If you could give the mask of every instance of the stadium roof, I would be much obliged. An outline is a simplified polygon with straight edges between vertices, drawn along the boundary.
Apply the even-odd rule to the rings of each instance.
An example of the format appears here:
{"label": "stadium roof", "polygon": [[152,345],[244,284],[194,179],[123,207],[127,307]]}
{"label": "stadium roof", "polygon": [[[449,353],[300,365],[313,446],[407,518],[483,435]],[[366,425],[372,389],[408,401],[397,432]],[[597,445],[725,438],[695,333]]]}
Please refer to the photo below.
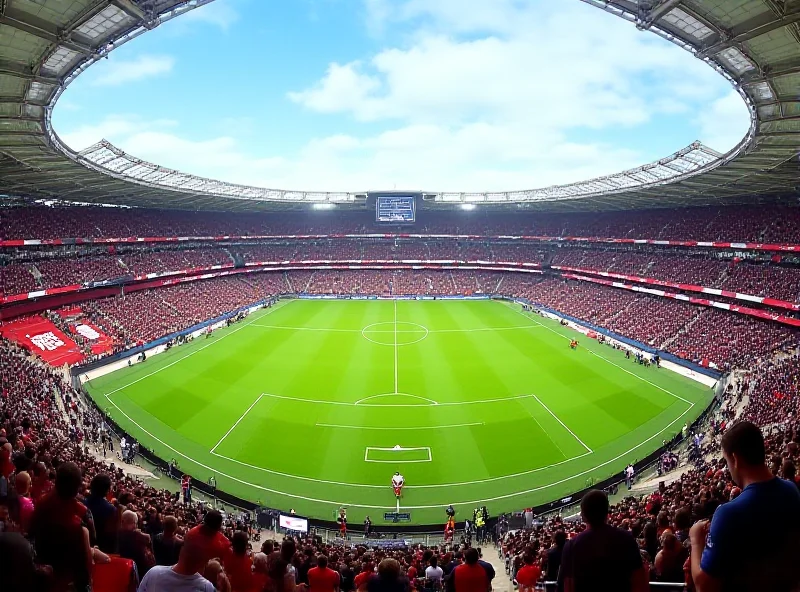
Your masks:
{"label": "stadium roof", "polygon": [[[361,207],[367,192],[331,193],[278,190],[242,186],[185,174],[138,159],[103,141],[77,154],[62,142],[51,126],[51,110],[66,87],[88,67],[118,46],[167,21],[212,0],[0,0],[0,194],[81,202],[164,208],[246,211],[297,208],[312,203],[329,202]],[[800,0],[580,0],[625,19],[638,28],[659,35],[697,56],[727,78],[744,99],[751,113],[751,127],[739,145],[723,156],[697,142],[659,161],[624,172],[579,183],[532,190],[489,193],[425,193],[426,206],[448,208],[464,203],[519,206],[551,211],[642,208],[753,202],[766,196],[795,194],[800,178],[797,155],[800,148]]]}

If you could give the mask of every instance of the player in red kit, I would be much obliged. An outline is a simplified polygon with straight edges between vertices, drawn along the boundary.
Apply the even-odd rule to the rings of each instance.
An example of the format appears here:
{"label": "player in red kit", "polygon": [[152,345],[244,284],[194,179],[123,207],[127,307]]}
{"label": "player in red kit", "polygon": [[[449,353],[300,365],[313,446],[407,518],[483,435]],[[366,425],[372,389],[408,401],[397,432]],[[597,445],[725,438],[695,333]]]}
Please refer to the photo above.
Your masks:
{"label": "player in red kit", "polygon": [[394,493],[397,498],[401,497],[402,489],[404,485],[404,479],[402,475],[397,471],[391,480]]}

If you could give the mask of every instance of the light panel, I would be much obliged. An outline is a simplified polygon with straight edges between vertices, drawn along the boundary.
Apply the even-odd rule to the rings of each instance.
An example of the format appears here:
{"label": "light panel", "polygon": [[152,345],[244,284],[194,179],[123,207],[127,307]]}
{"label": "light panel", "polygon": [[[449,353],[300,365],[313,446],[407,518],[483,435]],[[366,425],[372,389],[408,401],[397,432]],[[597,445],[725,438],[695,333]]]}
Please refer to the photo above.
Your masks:
{"label": "light panel", "polygon": [[126,13],[113,5],[110,5],[75,29],[78,33],[92,40],[105,36],[108,32],[116,29],[127,23],[132,22],[132,18]]}

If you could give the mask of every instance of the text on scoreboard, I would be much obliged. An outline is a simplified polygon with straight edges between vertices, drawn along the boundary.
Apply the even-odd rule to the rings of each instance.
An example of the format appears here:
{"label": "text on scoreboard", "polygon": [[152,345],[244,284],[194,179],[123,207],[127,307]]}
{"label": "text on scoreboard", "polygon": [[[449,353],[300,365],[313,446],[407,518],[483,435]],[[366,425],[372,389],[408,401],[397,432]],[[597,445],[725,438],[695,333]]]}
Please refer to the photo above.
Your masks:
{"label": "text on scoreboard", "polygon": [[411,195],[387,195],[376,197],[376,222],[383,223],[414,224],[415,220],[416,207],[415,196]]}

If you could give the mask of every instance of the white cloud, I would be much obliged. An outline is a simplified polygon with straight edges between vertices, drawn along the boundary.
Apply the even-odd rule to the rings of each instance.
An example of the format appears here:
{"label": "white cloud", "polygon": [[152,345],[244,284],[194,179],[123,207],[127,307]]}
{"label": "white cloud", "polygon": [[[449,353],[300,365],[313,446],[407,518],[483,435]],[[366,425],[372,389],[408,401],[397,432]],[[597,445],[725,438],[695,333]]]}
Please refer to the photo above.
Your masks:
{"label": "white cloud", "polygon": [[557,11],[540,4],[535,10],[514,0],[439,0],[435,2],[409,0],[390,13],[389,3],[373,0],[367,6],[372,13],[386,13],[385,19],[415,20],[427,15],[426,26],[420,25],[408,47],[383,49],[369,59],[330,65],[323,77],[308,88],[288,93],[289,99],[313,112],[345,114],[359,121],[376,122],[395,119],[408,122],[442,122],[455,125],[476,122],[521,124],[523,129],[536,119],[536,127],[564,130],[578,128],[598,129],[641,124],[662,113],[684,112],[691,101],[715,98],[726,85],[713,71],[684,52],[634,28],[628,23],[591,8],[559,5]]}
{"label": "white cloud", "polygon": [[274,188],[341,191],[386,188],[394,185],[411,189],[440,190],[495,190],[555,184],[614,172],[641,162],[641,156],[633,151],[595,144],[579,144],[553,136],[533,141],[510,128],[479,124],[450,129],[433,124],[412,125],[361,138],[341,134],[311,140],[295,155],[258,156],[252,148],[227,135],[196,141],[182,136],[174,121],[143,122],[138,117],[115,115],[95,125],[65,132],[60,135],[71,148],[82,149],[104,137],[132,155],[181,171],[234,182]]}
{"label": "white cloud", "polygon": [[129,116],[114,116],[97,125],[60,134],[71,147],[82,148],[104,137],[135,156],[190,173],[234,182],[272,188],[344,191],[398,187],[436,191],[495,191],[533,188],[588,179],[640,165],[665,155],[642,153],[614,140],[618,127],[630,131],[661,116],[687,117],[710,146],[725,151],[743,136],[747,123],[741,100],[717,74],[686,53],[617,18],[575,2],[503,0],[364,0],[369,25],[374,31],[391,26],[408,32],[404,42],[351,62],[329,64],[318,80],[287,95],[289,99],[310,112],[348,119],[336,134],[311,139],[294,153],[264,154],[263,143],[241,132],[249,123],[230,116],[205,123],[206,137],[188,139],[174,121],[144,123]]}
{"label": "white cloud", "polygon": [[159,120],[147,120],[135,115],[121,114],[112,114],[94,124],[78,126],[72,129],[59,130],[59,135],[64,142],[74,150],[81,151],[103,139],[111,141],[128,138],[135,134],[152,129],[168,129],[177,127],[177,122],[165,119]]}
{"label": "white cloud", "polygon": [[175,61],[171,56],[161,55],[142,55],[130,60],[116,59],[112,56],[108,61],[101,61],[95,66],[98,75],[93,80],[94,86],[117,86],[156,76],[164,75],[172,71]]}
{"label": "white cloud", "polygon": [[720,152],[726,152],[740,142],[748,131],[750,122],[748,109],[737,92],[733,91],[714,101],[709,108],[700,112],[695,121],[700,130],[700,140],[708,146]]}
{"label": "white cloud", "polygon": [[228,0],[215,0],[215,1],[190,11],[181,17],[179,21],[184,23],[192,21],[216,26],[224,31],[228,31],[231,26],[239,20],[240,16],[238,12]]}

